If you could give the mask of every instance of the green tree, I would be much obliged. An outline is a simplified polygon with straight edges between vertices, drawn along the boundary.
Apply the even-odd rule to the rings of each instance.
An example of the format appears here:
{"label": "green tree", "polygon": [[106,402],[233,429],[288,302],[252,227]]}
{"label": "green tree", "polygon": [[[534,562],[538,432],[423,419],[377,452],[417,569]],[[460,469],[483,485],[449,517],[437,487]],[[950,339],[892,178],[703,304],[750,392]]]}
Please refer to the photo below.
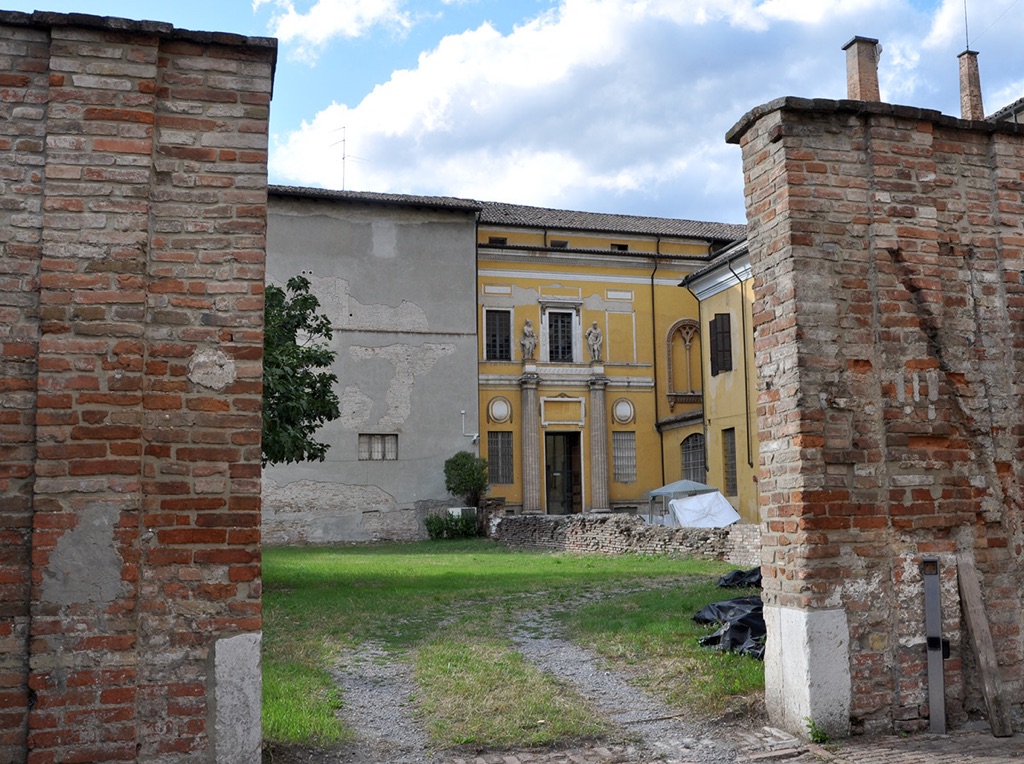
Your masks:
{"label": "green tree", "polygon": [[446,461],[444,465],[445,483],[446,488],[452,495],[462,497],[465,501],[467,506],[478,507],[481,498],[488,488],[487,461],[467,451],[460,451]]}
{"label": "green tree", "polygon": [[295,276],[287,281],[287,292],[274,284],[266,286],[263,376],[262,464],[324,460],[329,445],[315,441],[313,435],[322,424],[340,417],[339,399],[333,388],[338,376],[328,371],[318,371],[330,367],[337,354],[324,343],[332,338],[331,324],[327,317],[318,313],[319,301],[310,291],[310,281],[302,276]]}

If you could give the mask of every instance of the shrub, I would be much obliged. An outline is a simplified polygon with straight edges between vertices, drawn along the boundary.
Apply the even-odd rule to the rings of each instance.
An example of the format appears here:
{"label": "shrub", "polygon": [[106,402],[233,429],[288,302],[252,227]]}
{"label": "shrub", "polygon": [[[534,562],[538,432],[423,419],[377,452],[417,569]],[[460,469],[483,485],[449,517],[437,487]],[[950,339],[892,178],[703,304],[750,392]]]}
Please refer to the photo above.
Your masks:
{"label": "shrub", "polygon": [[478,507],[482,496],[488,489],[487,461],[467,451],[460,451],[446,461],[444,466],[445,482],[446,489],[454,496],[463,498],[467,506]]}
{"label": "shrub", "polygon": [[478,530],[476,513],[470,513],[457,515],[451,514],[446,510],[441,512],[426,516],[424,520],[429,538],[433,540],[446,539],[470,538],[478,535]]}

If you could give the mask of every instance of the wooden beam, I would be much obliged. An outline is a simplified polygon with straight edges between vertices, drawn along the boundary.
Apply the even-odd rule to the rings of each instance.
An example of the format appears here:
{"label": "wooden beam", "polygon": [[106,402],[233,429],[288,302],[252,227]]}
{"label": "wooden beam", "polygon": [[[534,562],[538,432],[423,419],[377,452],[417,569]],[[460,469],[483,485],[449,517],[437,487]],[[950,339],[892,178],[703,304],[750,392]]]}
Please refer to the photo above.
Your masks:
{"label": "wooden beam", "polygon": [[957,568],[961,605],[979,671],[992,734],[996,737],[1008,737],[1013,735],[1012,723],[1007,702],[999,678],[999,668],[984,605],[980,583],[972,553],[962,550],[957,552]]}

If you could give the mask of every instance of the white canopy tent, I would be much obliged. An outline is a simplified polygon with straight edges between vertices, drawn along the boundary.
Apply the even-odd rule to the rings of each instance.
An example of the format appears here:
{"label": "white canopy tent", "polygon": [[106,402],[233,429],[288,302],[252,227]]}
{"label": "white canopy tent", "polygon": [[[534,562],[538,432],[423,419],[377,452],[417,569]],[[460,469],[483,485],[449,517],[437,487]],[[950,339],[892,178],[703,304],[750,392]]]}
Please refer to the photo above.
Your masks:
{"label": "white canopy tent", "polygon": [[727,500],[717,489],[695,481],[680,480],[649,492],[649,511],[647,519],[649,523],[675,527],[696,527],[713,528],[724,527],[739,521],[740,516]]}

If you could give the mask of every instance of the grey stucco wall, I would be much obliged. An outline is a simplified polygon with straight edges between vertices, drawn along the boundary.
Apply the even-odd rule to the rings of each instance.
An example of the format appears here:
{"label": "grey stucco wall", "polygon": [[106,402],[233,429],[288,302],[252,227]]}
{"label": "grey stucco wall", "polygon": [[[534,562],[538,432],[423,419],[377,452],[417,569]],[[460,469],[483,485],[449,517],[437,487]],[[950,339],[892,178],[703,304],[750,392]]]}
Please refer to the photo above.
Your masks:
{"label": "grey stucco wall", "polygon": [[[263,536],[265,544],[324,543],[425,537],[422,518],[432,508],[456,504],[444,487],[443,462],[458,450],[477,450],[463,432],[460,411],[466,411],[466,432],[477,433],[477,381],[475,217],[471,212],[363,204],[344,200],[318,200],[272,195],[269,204],[267,282],[281,284],[294,274],[306,275],[332,324],[342,418],[323,427],[317,437],[331,445],[325,462],[270,466],[263,473]],[[359,433],[395,433],[398,437],[397,461],[359,461]]]}

